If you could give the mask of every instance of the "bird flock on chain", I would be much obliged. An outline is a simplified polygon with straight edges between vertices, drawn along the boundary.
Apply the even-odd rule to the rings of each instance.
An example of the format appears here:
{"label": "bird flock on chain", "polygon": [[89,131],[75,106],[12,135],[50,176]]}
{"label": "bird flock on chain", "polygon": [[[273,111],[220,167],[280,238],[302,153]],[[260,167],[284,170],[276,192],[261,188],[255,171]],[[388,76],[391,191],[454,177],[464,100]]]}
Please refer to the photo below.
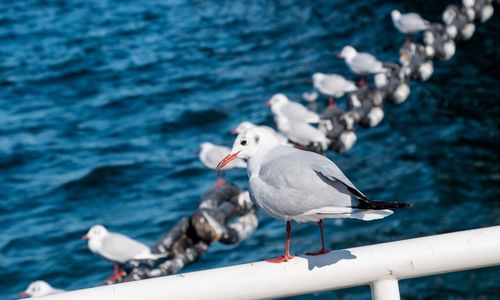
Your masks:
{"label": "bird flock on chain", "polygon": [[[259,133],[262,138],[271,140],[278,145],[281,152],[287,152],[294,147],[323,154],[328,149],[338,152],[350,150],[356,141],[354,128],[356,124],[366,127],[374,127],[382,121],[384,114],[382,107],[384,100],[397,104],[403,103],[410,94],[409,80],[427,81],[433,73],[433,60],[448,60],[455,54],[455,40],[469,40],[475,31],[474,21],[486,22],[491,17],[494,11],[491,0],[462,0],[462,6],[449,5],[442,14],[443,23],[430,23],[415,13],[402,13],[396,10],[392,11],[391,16],[394,26],[402,33],[407,35],[407,40],[400,50],[399,63],[382,62],[369,53],[358,52],[353,46],[345,46],[338,55],[357,76],[359,80],[355,83],[338,74],[315,73],[312,77],[314,92],[302,94],[306,102],[316,102],[321,94],[328,99],[328,108],[320,115],[311,111],[301,104],[290,100],[283,94],[276,94],[268,102],[275,120],[278,131],[270,127],[245,121],[239,124],[232,132],[239,135],[233,149],[204,142],[200,148],[199,158],[206,167],[220,171],[225,171],[235,168],[246,168],[246,162],[230,152],[236,148],[248,152],[246,156],[250,158],[256,154],[247,151],[247,141],[252,142],[248,135]],[[408,207],[405,203],[393,202],[369,201],[332,162],[324,158],[320,166],[313,166],[324,174],[322,181],[331,180],[330,184],[339,192],[338,199],[348,192],[350,196],[355,196],[357,210],[349,210],[350,217],[366,220],[382,218],[392,213],[388,208]],[[106,259],[106,249],[100,245],[108,240],[123,240],[130,246],[127,252],[134,257],[122,257],[112,262],[123,264],[128,260],[146,258],[156,258],[147,246],[124,235],[111,232],[101,225],[94,225],[84,237],[89,240],[89,250]],[[336,211],[323,212],[313,209],[307,212],[301,211],[293,218],[287,218],[287,242],[285,255],[269,261],[278,262],[286,261],[294,257],[289,253],[290,219],[298,221],[317,221],[320,227],[323,247],[313,255],[326,253],[322,224],[322,214],[339,214],[338,207],[327,207]],[[34,281],[25,291],[21,292],[22,296],[37,297],[64,292],[64,290],[54,288],[44,281]],[[274,203],[256,203],[269,214],[280,218],[284,217],[271,208]],[[336,100],[347,94],[348,109],[344,112],[336,104]],[[308,156],[301,151],[305,162],[310,164],[317,160],[321,160],[320,156]],[[413,42],[413,35],[423,31],[423,43]],[[374,74],[374,88],[366,84],[366,77]],[[266,197],[258,197],[261,192],[254,186],[254,192],[258,202]],[[115,273],[119,271],[119,264],[115,264]],[[216,184],[220,184],[224,181],[220,177]],[[334,178],[327,178],[329,174],[335,174]],[[249,167],[250,174],[253,167]],[[254,136],[254,142],[258,143]]]}

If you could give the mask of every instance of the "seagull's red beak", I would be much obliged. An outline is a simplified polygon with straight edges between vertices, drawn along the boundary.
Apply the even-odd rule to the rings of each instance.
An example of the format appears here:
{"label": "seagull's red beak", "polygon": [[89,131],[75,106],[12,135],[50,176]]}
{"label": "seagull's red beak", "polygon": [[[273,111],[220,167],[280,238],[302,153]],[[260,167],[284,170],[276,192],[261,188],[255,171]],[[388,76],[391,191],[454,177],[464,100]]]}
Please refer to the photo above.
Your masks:
{"label": "seagull's red beak", "polygon": [[19,294],[20,296],[25,297],[29,296],[29,295],[26,291],[23,291],[19,292]]}
{"label": "seagull's red beak", "polygon": [[87,234],[86,234],[82,236],[83,241],[84,240],[88,240],[89,238]]}
{"label": "seagull's red beak", "polygon": [[272,103],[269,101],[264,103],[266,104],[264,105],[268,106],[272,106]]}
{"label": "seagull's red beak", "polygon": [[231,134],[236,135],[234,134],[238,134],[238,131],[236,129],[232,129],[234,130],[231,130]]}
{"label": "seagull's red beak", "polygon": [[237,156],[240,152],[241,151],[235,152],[237,153],[227,155],[225,158],[220,161],[216,168],[216,171],[220,171],[220,169],[224,167],[226,165],[233,160],[237,158]]}

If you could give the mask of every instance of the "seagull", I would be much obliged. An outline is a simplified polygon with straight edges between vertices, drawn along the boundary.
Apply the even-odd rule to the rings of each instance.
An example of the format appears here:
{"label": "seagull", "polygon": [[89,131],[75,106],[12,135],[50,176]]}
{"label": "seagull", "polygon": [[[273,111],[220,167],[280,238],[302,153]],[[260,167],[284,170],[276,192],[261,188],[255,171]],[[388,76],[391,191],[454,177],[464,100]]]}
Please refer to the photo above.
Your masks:
{"label": "seagull", "polygon": [[278,128],[281,132],[287,136],[287,138],[293,142],[303,146],[306,146],[312,143],[316,143],[320,144],[323,151],[326,150],[331,141],[327,138],[323,132],[307,123],[296,120],[291,120],[282,115],[277,115],[275,118]]}
{"label": "seagull", "polygon": [[271,106],[271,109],[274,115],[280,114],[290,119],[296,119],[308,123],[318,123],[320,118],[318,114],[309,110],[301,104],[296,102],[291,101],[283,94],[275,94],[267,103],[267,105]]}
{"label": "seagull", "polygon": [[[205,167],[215,170],[218,162],[228,154],[230,153],[231,149],[228,147],[216,145],[209,142],[205,142],[200,145],[199,156],[200,161],[204,164]],[[246,168],[246,162],[240,159],[236,159],[230,164],[226,166],[220,171],[226,171],[237,168]],[[222,176],[218,176],[217,180],[215,184],[216,187],[221,186],[225,182]]]}
{"label": "seagull", "polygon": [[45,296],[55,294],[62,293],[66,291],[61,289],[56,289],[46,282],[41,280],[39,280],[31,283],[26,290],[19,293],[21,296],[26,297],[32,297],[32,298]]}
{"label": "seagull", "polygon": [[410,13],[402,14],[397,10],[392,10],[391,15],[392,21],[395,27],[402,33],[411,35],[419,32],[425,30],[429,29],[430,25],[430,22],[422,18],[419,14],[415,13]]}
{"label": "seagull", "polygon": [[347,80],[342,76],[335,74],[330,74],[316,73],[312,76],[314,88],[323,94],[329,96],[329,107],[331,108],[335,107],[335,98],[342,97],[345,93],[350,92],[357,90],[357,88],[354,82]]}
{"label": "seagull", "polygon": [[114,262],[114,274],[110,279],[118,279],[123,273],[122,265],[132,260],[155,260],[162,257],[165,257],[165,254],[155,254],[151,252],[150,248],[146,245],[121,234],[108,231],[103,225],[94,225],[89,230],[87,234],[82,237],[83,239],[88,240],[88,248],[94,253],[110,261]]}
{"label": "seagull", "polygon": [[320,251],[309,255],[318,255],[328,252],[325,246],[323,230],[323,218],[352,218],[364,220],[374,220],[386,217],[394,213],[391,209],[410,206],[409,204],[397,202],[371,201],[359,190],[355,187],[334,162],[323,156],[316,153],[283,146],[271,135],[265,131],[258,128],[253,128],[238,135],[233,145],[231,153],[220,162],[217,168],[221,168],[236,158],[242,158],[248,161],[249,190],[251,198],[262,210],[272,217],[286,220],[286,236],[285,255],[267,261],[275,263],[286,262],[294,257],[290,253],[291,220],[302,222],[314,221],[318,223],[322,242]]}
{"label": "seagull", "polygon": [[[357,52],[357,50],[349,45],[344,47],[337,57],[344,59],[351,71],[360,76],[365,76],[371,74],[382,73],[387,70],[383,67],[382,62],[378,61],[374,56],[368,53]],[[360,80],[360,85],[364,85],[364,81]]]}
{"label": "seagull", "polygon": [[[281,144],[285,145],[289,145],[287,137],[276,131],[272,128],[268,126],[262,125],[257,125],[251,122],[247,121],[243,121],[234,129],[230,132],[233,134],[238,134],[251,128],[259,127],[260,128],[267,131],[272,134],[279,140]],[[229,154],[230,150],[228,147],[229,153],[228,151]],[[246,163],[244,167],[246,168]]]}

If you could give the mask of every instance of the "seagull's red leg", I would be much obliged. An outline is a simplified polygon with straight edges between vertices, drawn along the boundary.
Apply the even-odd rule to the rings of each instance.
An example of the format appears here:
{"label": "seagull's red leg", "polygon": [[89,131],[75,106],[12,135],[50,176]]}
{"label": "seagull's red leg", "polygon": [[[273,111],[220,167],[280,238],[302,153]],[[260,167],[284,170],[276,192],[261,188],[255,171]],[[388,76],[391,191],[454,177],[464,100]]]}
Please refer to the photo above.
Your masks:
{"label": "seagull's red leg", "polygon": [[325,245],[325,241],[323,229],[323,220],[320,220],[318,223],[320,229],[322,244],[322,248],[317,252],[310,253],[312,252],[309,252],[305,254],[307,255],[312,255],[312,256],[324,254],[329,252],[330,251],[326,249]]}
{"label": "seagull's red leg", "polygon": [[335,97],[331,96],[329,96],[329,102],[328,109],[334,109],[336,106],[336,102]]}
{"label": "seagull's red leg", "polygon": [[108,277],[108,280],[114,281],[118,279],[122,276],[123,272],[124,272],[123,267],[121,267],[118,263],[114,263],[114,274]]}
{"label": "seagull's red leg", "polygon": [[215,188],[216,186],[216,188],[221,186],[225,183],[225,179],[219,176],[218,176],[216,181],[214,185]]}
{"label": "seagull's red leg", "polygon": [[291,255],[289,250],[290,248],[291,228],[291,222],[292,221],[288,220],[286,222],[286,244],[285,255],[277,257],[278,258],[266,260],[268,261],[266,262],[276,263],[280,263],[285,262],[295,257],[296,256]]}

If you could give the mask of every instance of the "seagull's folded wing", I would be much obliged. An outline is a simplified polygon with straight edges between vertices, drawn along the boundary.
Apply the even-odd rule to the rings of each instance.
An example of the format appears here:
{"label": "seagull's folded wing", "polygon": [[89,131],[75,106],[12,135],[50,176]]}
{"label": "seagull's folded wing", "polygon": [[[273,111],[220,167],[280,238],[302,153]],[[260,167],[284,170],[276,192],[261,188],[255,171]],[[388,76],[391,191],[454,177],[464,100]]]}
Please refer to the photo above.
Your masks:
{"label": "seagull's folded wing", "polygon": [[124,263],[132,259],[142,259],[141,255],[145,255],[145,254],[150,252],[150,250],[147,246],[124,235],[117,233],[111,233],[103,239],[102,246],[100,250],[102,255],[106,258],[110,260],[119,262]]}

